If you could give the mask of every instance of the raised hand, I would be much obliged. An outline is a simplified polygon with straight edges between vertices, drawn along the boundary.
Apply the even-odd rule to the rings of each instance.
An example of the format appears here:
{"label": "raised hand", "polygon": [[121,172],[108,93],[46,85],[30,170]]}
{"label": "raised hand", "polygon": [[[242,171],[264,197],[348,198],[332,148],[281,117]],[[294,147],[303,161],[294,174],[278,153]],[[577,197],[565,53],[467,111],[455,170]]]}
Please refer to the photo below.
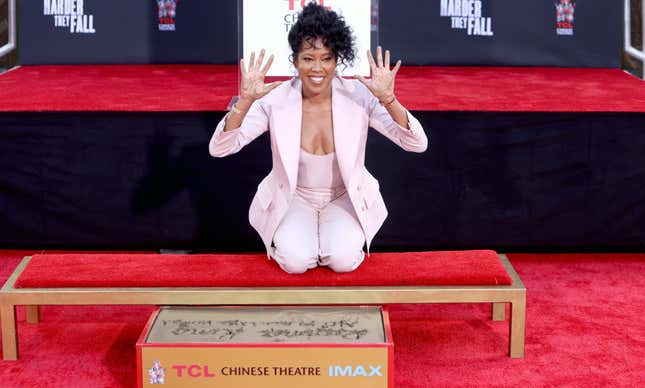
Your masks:
{"label": "raised hand", "polygon": [[245,62],[243,58],[240,61],[240,66],[242,79],[241,81],[240,100],[245,100],[249,102],[252,102],[264,96],[281,84],[281,81],[265,84],[264,79],[273,61],[274,56],[271,55],[263,68],[262,65],[266,50],[262,49],[256,62],[255,57],[255,53],[252,51],[249,59],[248,71],[245,66]]}
{"label": "raised hand", "polygon": [[357,74],[356,78],[365,85],[376,98],[383,104],[388,104],[394,101],[395,97],[394,90],[396,75],[401,65],[401,60],[397,61],[393,69],[390,69],[390,54],[389,50],[385,50],[385,57],[382,56],[382,49],[378,45],[376,63],[370,50],[366,51],[371,70],[371,81]]}

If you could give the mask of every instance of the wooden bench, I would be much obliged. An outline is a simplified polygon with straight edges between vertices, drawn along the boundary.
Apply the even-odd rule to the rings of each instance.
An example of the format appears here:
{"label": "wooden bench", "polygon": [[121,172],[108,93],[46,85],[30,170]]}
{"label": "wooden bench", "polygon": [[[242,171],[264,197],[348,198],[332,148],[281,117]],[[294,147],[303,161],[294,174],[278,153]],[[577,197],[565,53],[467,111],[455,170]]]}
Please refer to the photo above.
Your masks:
{"label": "wooden bench", "polygon": [[[122,277],[92,281],[82,278],[89,276],[94,279],[91,268],[75,270],[73,256],[57,258],[49,263],[44,256],[37,266],[35,258],[31,279],[28,275],[32,257],[25,257],[7,281],[0,292],[0,316],[2,327],[3,360],[18,360],[16,306],[26,306],[26,321],[33,324],[39,321],[39,305],[308,305],[343,305],[429,303],[492,303],[492,320],[506,320],[506,303],[510,304],[509,341],[509,356],[515,358],[524,357],[526,306],[526,288],[505,255],[489,251],[442,252],[410,253],[398,262],[386,253],[374,254],[358,269],[350,274],[336,274],[326,269],[315,269],[310,276],[282,274],[273,261],[259,260],[262,255],[236,256],[234,263],[253,269],[254,276],[233,276],[225,271],[210,270],[227,281],[209,279],[208,258],[187,255],[183,258],[172,257],[178,255],[156,255],[168,264],[167,279],[152,279],[136,273],[141,264],[129,271],[124,263],[115,263],[126,271]],[[459,284],[459,271],[486,275],[488,266],[499,274],[500,268],[507,280],[506,284],[499,284],[501,276],[495,275],[490,285],[475,285]],[[177,265],[178,260],[187,260],[186,265],[195,268],[189,279],[175,279],[172,265]],[[482,253],[490,252],[499,268],[493,269],[494,262],[479,269]],[[433,275],[442,264],[452,268],[450,276],[441,278]],[[51,271],[52,279],[45,281],[43,287],[30,281],[40,282],[37,275]],[[391,279],[396,267],[409,274]],[[406,272],[403,266],[408,264],[417,266]],[[470,261],[477,269],[464,268]],[[427,279],[420,277],[424,270],[429,273]],[[444,279],[449,285],[435,284]],[[113,281],[125,286],[112,287]],[[203,286],[215,281],[215,286]],[[177,271],[176,277],[186,276]],[[106,270],[97,269],[98,275]],[[158,286],[170,283],[174,286]],[[71,266],[62,265],[71,261]]]}

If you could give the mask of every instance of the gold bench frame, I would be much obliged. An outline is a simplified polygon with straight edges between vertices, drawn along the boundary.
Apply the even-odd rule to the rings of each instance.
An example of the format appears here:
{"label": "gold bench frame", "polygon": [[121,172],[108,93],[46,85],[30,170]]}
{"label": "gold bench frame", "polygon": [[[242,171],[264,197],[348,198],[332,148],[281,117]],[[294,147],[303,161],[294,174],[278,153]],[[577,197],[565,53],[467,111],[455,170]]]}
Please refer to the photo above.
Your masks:
{"label": "gold bench frame", "polygon": [[0,317],[2,328],[2,347],[4,360],[18,360],[18,341],[16,315],[16,306],[24,305],[26,309],[26,322],[39,323],[39,305],[248,305],[340,305],[434,303],[492,303],[492,319],[497,321],[506,320],[506,303],[510,303],[509,342],[509,356],[513,358],[524,358],[526,310],[526,288],[506,256],[500,253],[500,259],[513,280],[513,285],[493,286],[378,286],[328,287],[239,287],[123,288],[14,288],[15,282],[29,263],[30,255],[23,259],[0,291]]}

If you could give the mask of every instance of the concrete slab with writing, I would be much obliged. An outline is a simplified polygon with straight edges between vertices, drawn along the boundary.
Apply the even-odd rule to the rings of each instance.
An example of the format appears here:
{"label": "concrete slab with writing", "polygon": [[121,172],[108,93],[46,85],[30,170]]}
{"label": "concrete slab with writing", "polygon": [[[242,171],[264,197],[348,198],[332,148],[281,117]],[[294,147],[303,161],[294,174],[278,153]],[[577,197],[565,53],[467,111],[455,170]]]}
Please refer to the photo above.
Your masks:
{"label": "concrete slab with writing", "polygon": [[385,341],[383,318],[380,307],[318,308],[273,308],[269,307],[247,308],[162,308],[152,326],[146,342],[167,343],[177,342],[188,343],[261,343],[265,342],[316,343],[376,343]]}
{"label": "concrete slab with writing", "polygon": [[136,345],[138,370],[138,387],[147,387],[159,384],[170,387],[195,387],[216,385],[221,388],[278,386],[285,387],[329,388],[391,387],[393,380],[393,346],[387,310],[374,306],[308,306],[304,307],[254,306],[235,306],[231,307],[161,307],[152,314]]}

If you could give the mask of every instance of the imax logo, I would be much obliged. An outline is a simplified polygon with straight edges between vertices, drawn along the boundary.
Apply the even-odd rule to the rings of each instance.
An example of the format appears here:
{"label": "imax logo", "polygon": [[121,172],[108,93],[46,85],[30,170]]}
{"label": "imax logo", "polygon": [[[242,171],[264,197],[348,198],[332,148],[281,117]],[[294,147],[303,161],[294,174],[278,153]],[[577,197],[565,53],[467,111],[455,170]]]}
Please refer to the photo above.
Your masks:
{"label": "imax logo", "polygon": [[375,376],[382,377],[381,365],[374,366],[370,365],[366,367],[369,368],[369,374],[365,367],[361,365],[357,366],[348,366],[330,365],[328,370],[329,376],[334,377],[355,377],[359,376],[368,377],[373,377]]}

